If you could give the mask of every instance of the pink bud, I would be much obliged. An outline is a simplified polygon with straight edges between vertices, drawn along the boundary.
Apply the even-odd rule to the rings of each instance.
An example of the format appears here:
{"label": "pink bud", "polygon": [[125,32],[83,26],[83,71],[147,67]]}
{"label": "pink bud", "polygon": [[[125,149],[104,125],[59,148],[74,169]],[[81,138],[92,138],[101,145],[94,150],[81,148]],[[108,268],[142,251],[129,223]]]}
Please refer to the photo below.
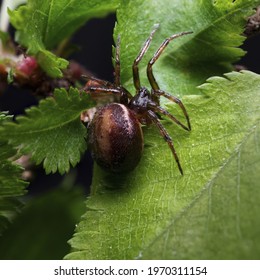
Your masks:
{"label": "pink bud", "polygon": [[25,57],[24,59],[17,63],[17,71],[21,72],[24,75],[30,77],[38,67],[38,65],[36,59],[34,57],[28,56],[29,57]]}

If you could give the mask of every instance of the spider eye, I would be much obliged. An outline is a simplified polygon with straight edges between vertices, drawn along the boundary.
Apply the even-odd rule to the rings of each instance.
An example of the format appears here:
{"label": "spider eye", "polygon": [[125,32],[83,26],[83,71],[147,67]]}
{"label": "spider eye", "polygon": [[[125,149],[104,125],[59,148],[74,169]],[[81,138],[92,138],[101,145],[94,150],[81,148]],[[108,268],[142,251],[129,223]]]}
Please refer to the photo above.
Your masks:
{"label": "spider eye", "polygon": [[143,97],[150,97],[151,94],[150,93],[148,89],[144,87],[143,86],[140,90],[140,95]]}

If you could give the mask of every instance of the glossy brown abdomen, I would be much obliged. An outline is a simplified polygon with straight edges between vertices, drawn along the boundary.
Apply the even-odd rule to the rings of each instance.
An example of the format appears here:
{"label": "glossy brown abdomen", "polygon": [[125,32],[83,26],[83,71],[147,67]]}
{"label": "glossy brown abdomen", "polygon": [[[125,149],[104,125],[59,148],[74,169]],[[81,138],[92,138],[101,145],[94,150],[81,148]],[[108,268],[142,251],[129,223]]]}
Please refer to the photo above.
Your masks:
{"label": "glossy brown abdomen", "polygon": [[140,160],[143,149],[143,133],[139,122],[134,113],[125,106],[118,103],[112,103],[99,108],[95,115],[89,127],[89,134],[88,143],[94,160],[103,168],[112,172],[126,172],[134,169]]}

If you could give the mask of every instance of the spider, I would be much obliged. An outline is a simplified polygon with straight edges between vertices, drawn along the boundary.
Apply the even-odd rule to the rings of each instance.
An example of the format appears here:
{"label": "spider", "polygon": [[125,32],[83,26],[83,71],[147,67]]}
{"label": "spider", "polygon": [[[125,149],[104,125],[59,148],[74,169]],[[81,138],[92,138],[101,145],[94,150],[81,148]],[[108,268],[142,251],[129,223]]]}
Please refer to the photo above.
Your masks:
{"label": "spider", "polygon": [[[134,169],[137,165],[141,157],[144,143],[141,125],[147,125],[154,123],[162,136],[168,144],[174,157],[180,172],[183,176],[183,171],[171,137],[161,123],[159,118],[160,114],[168,117],[174,122],[185,130],[190,131],[191,127],[188,114],[181,100],[160,89],[154,77],[152,68],[154,64],[160,56],[170,41],[181,36],[192,33],[191,31],[175,34],[164,40],[147,65],[147,75],[151,88],[150,92],[146,87],[141,86],[138,65],[147,51],[154,35],[160,25],[156,25],[143,45],[132,66],[134,86],[136,90],[136,94],[133,97],[128,90],[121,85],[120,76],[120,36],[118,36],[115,53],[115,76],[114,83],[90,77],[83,90],[94,98],[98,99],[108,95],[116,98],[118,102],[110,103],[98,108],[92,120],[89,125],[88,143],[93,157],[100,166],[107,170],[114,172],[126,172]],[[181,123],[176,117],[160,106],[160,97],[162,96],[177,104],[181,109],[187,121],[187,126]]]}

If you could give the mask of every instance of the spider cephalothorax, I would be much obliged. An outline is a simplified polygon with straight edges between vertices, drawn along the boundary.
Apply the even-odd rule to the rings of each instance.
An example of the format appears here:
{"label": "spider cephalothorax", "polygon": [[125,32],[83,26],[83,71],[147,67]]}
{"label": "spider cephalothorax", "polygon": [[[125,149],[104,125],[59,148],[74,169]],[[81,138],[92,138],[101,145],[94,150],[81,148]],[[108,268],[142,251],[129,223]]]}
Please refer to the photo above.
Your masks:
{"label": "spider cephalothorax", "polygon": [[[115,64],[115,81],[112,83],[94,78],[90,78],[83,89],[95,98],[99,98],[105,95],[114,95],[117,99],[119,103],[109,103],[99,108],[98,109],[89,125],[89,136],[88,140],[90,149],[93,157],[100,166],[112,172],[125,172],[134,169],[137,165],[141,157],[143,149],[143,133],[140,125],[154,123],[169,146],[172,152],[181,174],[183,174],[182,168],[171,138],[159,120],[158,115],[164,115],[168,117],[178,125],[187,130],[191,129],[189,117],[183,104],[179,99],[160,89],[153,75],[152,67],[170,41],[180,36],[192,33],[193,32],[183,32],[175,34],[164,40],[147,65],[147,73],[148,79],[152,88],[150,92],[147,88],[141,86],[139,74],[138,65],[150,45],[153,36],[158,26],[158,24],[145,42],[134,62],[132,67],[133,71],[133,79],[136,93],[133,97],[121,84],[120,79],[120,61],[119,57],[120,37],[118,39],[116,47]],[[182,110],[187,121],[187,126],[184,125],[171,114],[160,106],[160,95],[178,104]]]}

